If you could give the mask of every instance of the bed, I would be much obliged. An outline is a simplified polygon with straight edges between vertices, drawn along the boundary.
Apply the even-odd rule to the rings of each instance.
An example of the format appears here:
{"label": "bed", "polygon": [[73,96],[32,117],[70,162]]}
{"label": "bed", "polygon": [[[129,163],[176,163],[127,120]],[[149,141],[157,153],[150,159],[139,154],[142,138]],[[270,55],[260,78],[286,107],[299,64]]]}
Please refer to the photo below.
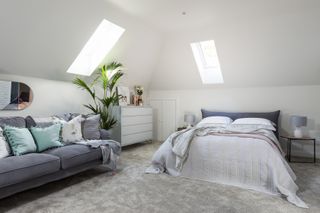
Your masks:
{"label": "bed", "polygon": [[[284,157],[285,157],[278,140],[278,120],[280,111],[264,113],[239,113],[217,112],[202,109],[202,120],[199,124],[192,128],[173,133],[159,148],[153,156],[151,166],[147,168],[146,173],[166,173],[173,176],[180,176],[212,182],[236,186],[247,189],[255,190],[273,195],[286,197],[288,201],[299,207],[307,208],[307,206],[296,194],[298,187],[295,183],[296,177]],[[260,123],[257,126],[255,122]]]}

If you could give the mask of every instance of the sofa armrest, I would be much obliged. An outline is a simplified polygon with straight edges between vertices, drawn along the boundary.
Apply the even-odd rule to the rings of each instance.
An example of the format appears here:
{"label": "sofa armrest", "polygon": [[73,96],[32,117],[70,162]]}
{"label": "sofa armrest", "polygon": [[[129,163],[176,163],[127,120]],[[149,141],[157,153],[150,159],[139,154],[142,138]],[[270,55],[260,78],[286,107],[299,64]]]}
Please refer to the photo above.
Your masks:
{"label": "sofa armrest", "polygon": [[103,140],[107,140],[111,139],[110,134],[110,132],[109,131],[104,129],[100,129],[100,136],[101,134],[100,138]]}

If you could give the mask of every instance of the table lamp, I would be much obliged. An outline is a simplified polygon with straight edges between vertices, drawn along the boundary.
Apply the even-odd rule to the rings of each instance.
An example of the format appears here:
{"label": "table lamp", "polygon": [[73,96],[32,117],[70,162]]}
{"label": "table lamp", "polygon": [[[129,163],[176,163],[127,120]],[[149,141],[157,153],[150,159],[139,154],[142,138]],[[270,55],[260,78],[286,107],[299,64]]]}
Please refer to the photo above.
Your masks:
{"label": "table lamp", "polygon": [[295,128],[294,131],[294,137],[298,138],[302,138],[303,136],[302,128],[301,127],[307,126],[307,117],[305,116],[291,116],[291,123],[294,128]]}
{"label": "table lamp", "polygon": [[184,121],[188,124],[187,128],[191,128],[193,123],[195,122],[195,115],[191,114],[185,114],[184,117]]}

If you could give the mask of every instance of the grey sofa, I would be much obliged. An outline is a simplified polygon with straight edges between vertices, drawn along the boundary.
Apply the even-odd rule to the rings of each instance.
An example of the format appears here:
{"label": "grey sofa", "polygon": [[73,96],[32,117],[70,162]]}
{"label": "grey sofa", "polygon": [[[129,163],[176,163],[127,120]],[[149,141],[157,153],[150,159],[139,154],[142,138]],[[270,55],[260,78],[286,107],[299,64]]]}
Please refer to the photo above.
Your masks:
{"label": "grey sofa", "polygon": [[[29,189],[76,174],[102,164],[102,155],[100,149],[94,149],[84,145],[74,144],[48,150],[41,153],[32,153],[20,156],[10,156],[0,160],[0,199],[28,189]],[[8,125],[22,128],[27,126],[24,117],[0,117],[0,126],[2,127]],[[101,136],[107,137],[104,131]],[[100,138],[104,140],[109,138]]]}

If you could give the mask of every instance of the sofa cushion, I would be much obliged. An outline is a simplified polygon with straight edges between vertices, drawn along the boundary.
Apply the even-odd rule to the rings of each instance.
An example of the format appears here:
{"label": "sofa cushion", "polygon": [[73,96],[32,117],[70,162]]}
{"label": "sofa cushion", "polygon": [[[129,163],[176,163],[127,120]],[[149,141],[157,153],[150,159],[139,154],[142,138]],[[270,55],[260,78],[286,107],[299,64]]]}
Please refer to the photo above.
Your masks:
{"label": "sofa cushion", "polygon": [[49,127],[43,128],[32,127],[30,130],[32,134],[37,145],[37,150],[38,152],[42,152],[50,148],[59,147],[60,147],[64,145],[60,142],[60,135],[61,125],[59,124],[55,124]]}
{"label": "sofa cushion", "polygon": [[25,128],[26,127],[26,123],[24,118],[22,117],[0,117],[0,127],[4,128],[5,126],[9,126],[21,128]]}
{"label": "sofa cushion", "polygon": [[32,118],[35,123],[35,125],[34,124],[31,120],[31,123],[28,118],[28,120],[26,120],[27,125],[31,124],[35,126],[34,127],[38,127],[43,128],[51,126],[55,124],[56,123],[58,123],[58,118],[54,117],[55,116],[52,116],[48,117],[32,117]]}
{"label": "sofa cushion", "polygon": [[8,186],[25,181],[31,180],[31,179],[39,177],[56,172],[60,170],[60,160],[58,157],[46,154],[37,154],[31,153],[33,154],[28,154],[21,156],[13,156],[2,159],[0,159],[0,187]]}
{"label": "sofa cushion", "polygon": [[10,145],[12,151],[14,155],[18,156],[21,155],[28,153],[36,152],[37,147],[36,146],[35,142],[32,135],[28,129],[26,128],[18,128],[9,126],[5,126],[4,131],[5,135]]}
{"label": "sofa cushion", "polygon": [[82,116],[86,119],[82,122],[82,134],[84,139],[91,140],[98,140],[101,138],[100,129],[100,115],[92,115],[90,116]]}
{"label": "sofa cushion", "polygon": [[0,159],[3,158],[8,157],[10,155],[11,151],[10,147],[4,135],[3,134],[3,130],[0,126]]}
{"label": "sofa cushion", "polygon": [[37,125],[35,121],[32,116],[27,116],[25,119],[26,124],[26,128],[30,129],[32,127],[36,127]]}
{"label": "sofa cushion", "polygon": [[63,120],[59,120],[62,125],[61,135],[63,143],[71,143],[80,141],[83,139],[82,134],[81,127],[81,123],[83,119],[81,115],[67,122]]}
{"label": "sofa cushion", "polygon": [[80,113],[63,113],[65,114],[55,115],[53,116],[63,120],[68,121],[69,121],[76,117],[80,115]]}
{"label": "sofa cushion", "polygon": [[60,159],[62,169],[66,169],[71,168],[75,166],[81,165],[91,161],[100,160],[102,157],[101,151],[98,147],[97,149],[91,148],[85,145],[71,144],[65,146],[45,151],[44,153],[54,155],[59,157]]}

